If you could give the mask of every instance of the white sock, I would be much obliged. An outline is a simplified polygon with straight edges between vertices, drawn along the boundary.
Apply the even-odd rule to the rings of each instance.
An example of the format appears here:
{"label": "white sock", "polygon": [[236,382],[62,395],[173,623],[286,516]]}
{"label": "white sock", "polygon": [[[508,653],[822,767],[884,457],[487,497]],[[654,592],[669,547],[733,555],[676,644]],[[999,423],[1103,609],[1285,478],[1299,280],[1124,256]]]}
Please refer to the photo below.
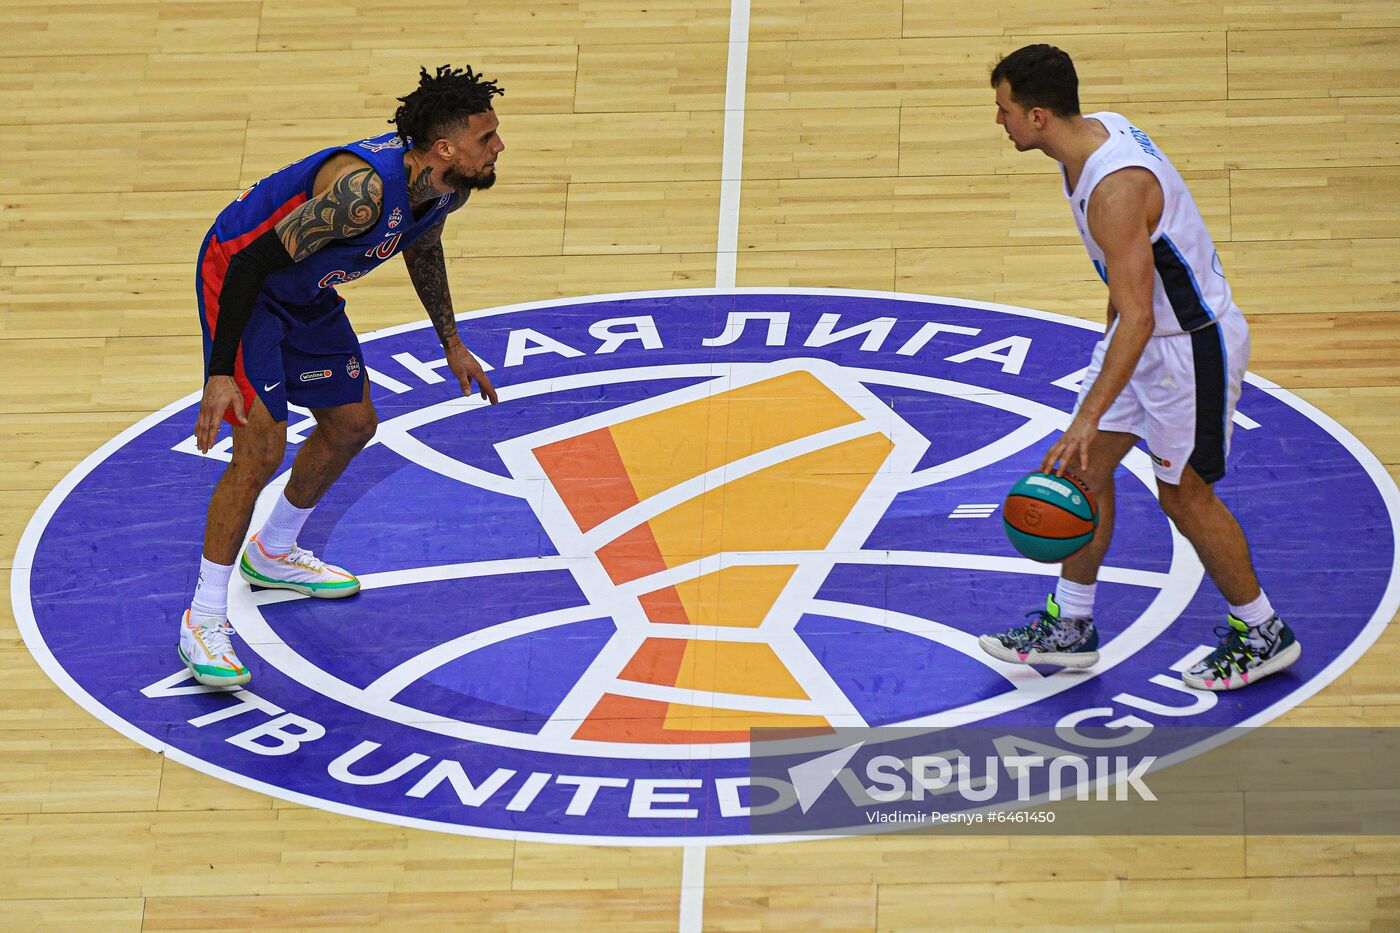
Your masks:
{"label": "white sock", "polygon": [[222,620],[227,616],[227,610],[229,581],[234,568],[232,564],[226,565],[214,563],[201,556],[200,572],[192,604],[192,614],[198,616],[211,616]]}
{"label": "white sock", "polygon": [[1060,607],[1061,619],[1080,619],[1092,617],[1097,584],[1079,584],[1061,577],[1056,586],[1055,601]]}
{"label": "white sock", "polygon": [[1268,621],[1275,615],[1275,611],[1263,590],[1255,600],[1243,605],[1228,604],[1229,613],[1251,627],[1256,627]]}
{"label": "white sock", "polygon": [[282,554],[291,550],[305,522],[314,508],[300,509],[290,503],[283,492],[279,496],[271,514],[258,534],[259,541],[269,554]]}

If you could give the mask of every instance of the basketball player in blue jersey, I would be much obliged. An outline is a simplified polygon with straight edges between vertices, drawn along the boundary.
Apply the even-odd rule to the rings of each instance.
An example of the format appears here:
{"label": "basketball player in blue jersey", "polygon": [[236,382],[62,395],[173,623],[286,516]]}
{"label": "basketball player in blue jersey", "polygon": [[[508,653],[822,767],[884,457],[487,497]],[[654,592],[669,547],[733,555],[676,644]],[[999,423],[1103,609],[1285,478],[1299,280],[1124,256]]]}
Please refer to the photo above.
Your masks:
{"label": "basketball player in blue jersey", "polygon": [[1086,667],[1098,661],[1098,637],[1092,618],[1097,576],[1114,531],[1114,469],[1141,437],[1154,463],[1161,507],[1193,547],[1229,605],[1228,626],[1216,629],[1220,645],[1182,675],[1189,688],[1215,691],[1237,689],[1284,669],[1300,656],[1301,646],[1260,588],[1243,531],[1211,486],[1223,476],[1233,416],[1249,354],[1249,331],[1224,277],[1216,250],[1182,177],[1147,135],[1116,113],[1080,114],[1077,74],[1067,53],[1048,45],[1031,45],[1012,53],[996,65],[990,79],[996,95],[997,119],[1018,151],[1040,150],[1060,164],[1065,194],[1089,255],[1108,288],[1107,333],[1094,349],[1070,427],[1047,452],[1041,470],[1077,469],[1097,496],[1101,524],[1089,545],[1064,563],[1056,591],[1028,625],[979,639],[985,651],[1004,661]]}
{"label": "basketball player in blue jersey", "polygon": [[[449,292],[441,235],[447,216],[464,205],[473,189],[491,188],[503,146],[491,100],[504,90],[471,70],[442,66],[432,76],[422,69],[418,86],[394,113],[395,132],[322,150],[273,173],[244,192],[217,217],[200,251],[196,282],[204,340],[206,381],[194,434],[202,453],[214,444],[221,419],[232,424],[232,460],[210,499],[198,585],[180,626],[179,655],[200,683],[237,686],[251,678],[234,651],[227,614],[228,585],[236,561],[240,574],[253,585],[290,589],[316,598],[341,598],[359,592],[357,577],[296,545],[298,534],[316,504],[375,433],[377,422],[359,344],[335,286],[361,277],[400,252],[463,393],[497,403],[496,391],[458,335]],[[288,403],[308,407],[317,425],[298,451],[287,483],[267,521],[241,551],[257,498],[285,456]]]}

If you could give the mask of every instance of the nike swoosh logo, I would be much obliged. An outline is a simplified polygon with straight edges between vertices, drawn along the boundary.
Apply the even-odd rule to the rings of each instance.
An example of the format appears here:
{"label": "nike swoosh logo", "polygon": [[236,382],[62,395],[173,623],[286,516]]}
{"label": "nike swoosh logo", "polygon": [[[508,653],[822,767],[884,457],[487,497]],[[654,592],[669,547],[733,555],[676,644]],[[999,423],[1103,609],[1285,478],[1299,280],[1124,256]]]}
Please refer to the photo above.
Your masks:
{"label": "nike swoosh logo", "polygon": [[271,391],[280,385],[280,381],[269,385],[264,385],[263,391]]}

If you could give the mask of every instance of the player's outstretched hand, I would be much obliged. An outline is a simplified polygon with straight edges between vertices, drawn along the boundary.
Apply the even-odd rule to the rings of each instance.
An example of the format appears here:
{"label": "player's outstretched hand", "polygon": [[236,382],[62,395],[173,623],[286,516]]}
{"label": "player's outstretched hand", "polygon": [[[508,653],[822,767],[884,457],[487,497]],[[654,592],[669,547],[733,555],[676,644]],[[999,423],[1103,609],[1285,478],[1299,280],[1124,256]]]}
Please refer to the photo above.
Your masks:
{"label": "player's outstretched hand", "polygon": [[[449,367],[458,380],[464,395],[470,397],[475,392],[495,406],[498,402],[497,393],[476,358],[461,343],[453,342],[446,348],[446,357]],[[473,388],[473,381],[478,388]]]}
{"label": "player's outstretched hand", "polygon": [[1061,474],[1067,469],[1072,469],[1077,461],[1079,470],[1086,474],[1088,470],[1088,461],[1090,448],[1097,432],[1096,426],[1085,419],[1076,416],[1070,426],[1046,454],[1040,468],[1041,472]]}
{"label": "player's outstretched hand", "polygon": [[211,376],[205,385],[195,428],[196,444],[201,453],[207,453],[214,444],[224,413],[232,407],[236,423],[241,426],[247,423],[243,396],[233,378],[229,376]]}

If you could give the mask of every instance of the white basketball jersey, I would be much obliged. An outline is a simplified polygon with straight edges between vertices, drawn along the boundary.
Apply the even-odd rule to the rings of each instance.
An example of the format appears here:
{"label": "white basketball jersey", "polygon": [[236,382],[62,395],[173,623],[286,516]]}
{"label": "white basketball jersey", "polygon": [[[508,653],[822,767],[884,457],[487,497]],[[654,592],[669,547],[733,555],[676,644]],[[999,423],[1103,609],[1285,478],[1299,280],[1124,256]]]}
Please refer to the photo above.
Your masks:
{"label": "white basketball jersey", "polygon": [[1087,223],[1087,208],[1094,189],[1105,176],[1128,167],[1142,167],[1152,172],[1161,186],[1165,200],[1161,220],[1151,236],[1155,268],[1153,302],[1156,336],[1187,333],[1206,327],[1225,315],[1239,315],[1214,245],[1199,211],[1180,174],[1145,133],[1118,113],[1100,112],[1085,117],[1100,122],[1110,136],[1087,160],[1074,191],[1065,190],[1079,231],[1100,278],[1108,280],[1103,252],[1093,238]]}

